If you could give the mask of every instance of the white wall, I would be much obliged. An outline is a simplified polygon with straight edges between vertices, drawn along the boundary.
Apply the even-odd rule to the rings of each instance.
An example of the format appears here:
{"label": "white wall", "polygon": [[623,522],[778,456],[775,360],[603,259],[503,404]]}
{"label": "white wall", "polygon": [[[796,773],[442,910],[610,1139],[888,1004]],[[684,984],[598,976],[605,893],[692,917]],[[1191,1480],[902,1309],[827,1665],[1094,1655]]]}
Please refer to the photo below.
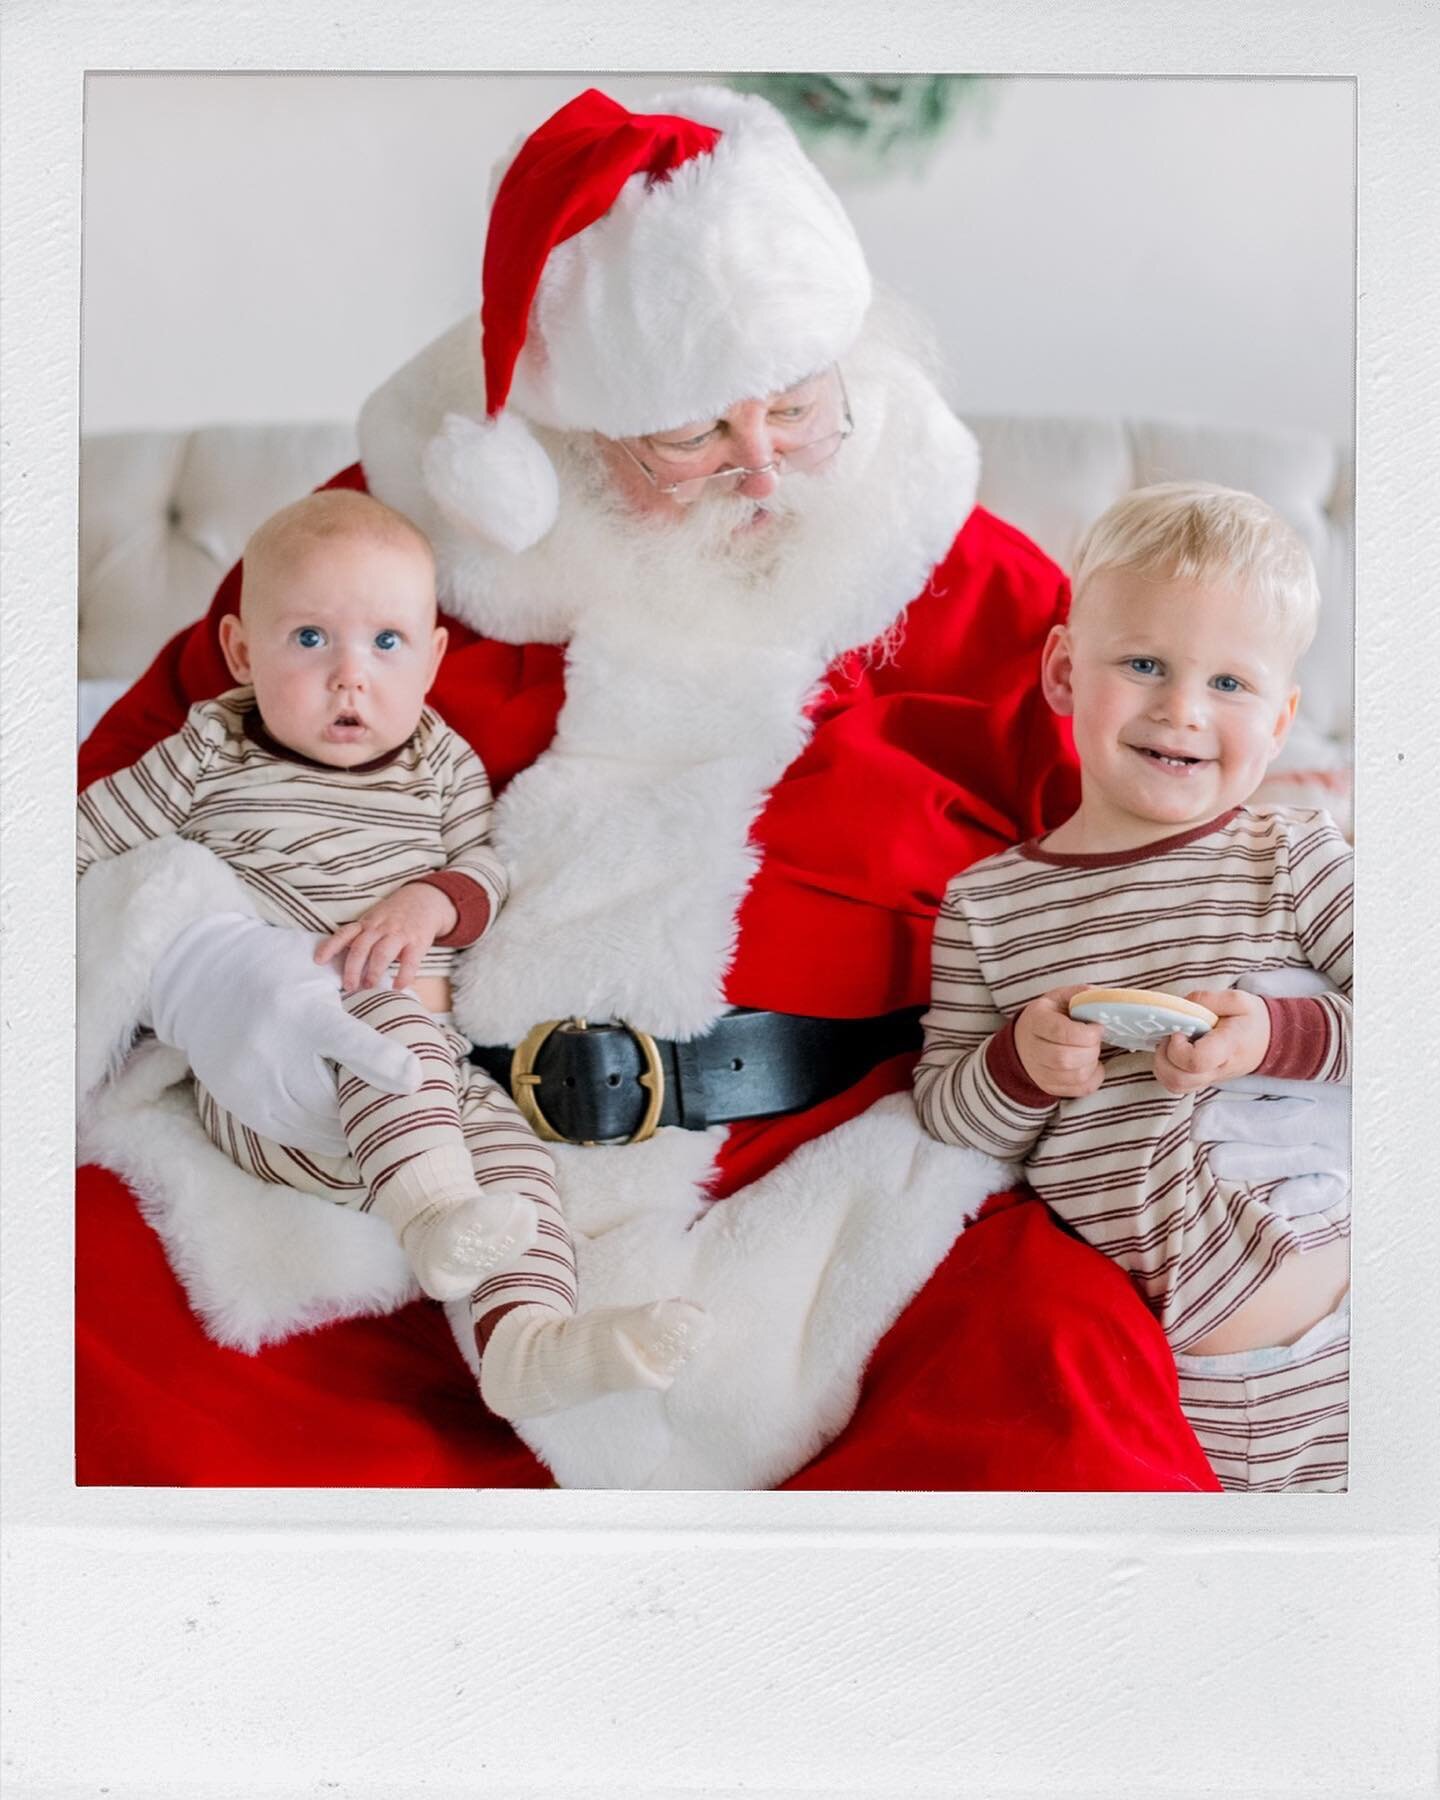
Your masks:
{"label": "white wall", "polygon": [[[1199,422],[1314,427],[1349,442],[1353,359],[1353,89],[1349,83],[1022,79],[991,81],[984,116],[962,123],[921,180],[905,175],[844,191],[877,275],[932,314],[958,405],[972,411],[1170,416]],[[94,75],[86,83],[83,393],[86,430],[271,419],[348,419],[377,382],[456,317],[477,306],[489,166],[503,149],[586,83],[584,76]],[[636,106],[672,77],[598,77],[619,100]]]}

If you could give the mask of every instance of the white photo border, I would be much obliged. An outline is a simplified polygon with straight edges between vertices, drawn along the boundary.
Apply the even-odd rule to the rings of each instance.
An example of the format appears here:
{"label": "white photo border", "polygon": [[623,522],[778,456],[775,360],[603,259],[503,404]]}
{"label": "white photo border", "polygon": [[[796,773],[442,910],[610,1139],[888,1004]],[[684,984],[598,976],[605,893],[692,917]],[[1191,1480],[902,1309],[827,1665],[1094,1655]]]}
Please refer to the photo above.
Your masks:
{"label": "white photo border", "polygon": [[[170,0],[11,4],[3,81],[3,804],[3,1095],[7,1788],[20,1797],[109,1794],[118,1800],[509,1795],[1360,1793],[1436,1791],[1439,1208],[1420,1135],[1429,1097],[1415,1022],[1435,1012],[1434,845],[1436,612],[1425,589],[1440,558],[1438,235],[1426,184],[1437,165],[1436,12],[1422,4],[1091,4],[736,0],[689,10],[570,0],[520,10],[488,0],[324,7],[272,0],[223,13]],[[1357,969],[1356,1140],[1351,1492],[1257,1499],[1035,1494],[605,1494],[522,1491],[77,1489],[72,1474],[72,869],[80,210],[84,73],[102,70],[633,71],[817,67],[1017,73],[1355,78],[1358,113]]]}

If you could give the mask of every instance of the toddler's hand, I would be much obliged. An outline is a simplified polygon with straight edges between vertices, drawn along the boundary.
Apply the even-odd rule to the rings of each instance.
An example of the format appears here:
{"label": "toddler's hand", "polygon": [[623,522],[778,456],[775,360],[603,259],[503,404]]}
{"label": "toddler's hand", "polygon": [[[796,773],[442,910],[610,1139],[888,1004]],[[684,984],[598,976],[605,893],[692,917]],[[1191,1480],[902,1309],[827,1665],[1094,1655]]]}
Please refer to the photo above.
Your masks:
{"label": "toddler's hand", "polygon": [[1269,1013],[1261,997],[1235,990],[1193,992],[1184,997],[1219,1015],[1219,1024],[1193,1041],[1175,1032],[1155,1051],[1154,1076],[1172,1094],[1183,1094],[1219,1084],[1254,1072],[1263,1060],[1270,1044]]}
{"label": "toddler's hand", "polygon": [[400,888],[322,941],[315,953],[315,962],[324,964],[345,953],[340,971],[342,990],[347,993],[381,986],[391,964],[399,962],[393,985],[397,990],[409,986],[416,978],[422,958],[437,939],[454,930],[459,918],[453,902],[439,888],[427,883],[415,882]]}
{"label": "toddler's hand", "polygon": [[1102,1026],[1070,1018],[1067,1004],[1086,984],[1079,984],[1050,991],[1025,1006],[1015,1024],[1015,1046],[1027,1073],[1038,1088],[1055,1098],[1078,1097],[1095,1092],[1104,1080],[1099,1058],[1102,1039]]}

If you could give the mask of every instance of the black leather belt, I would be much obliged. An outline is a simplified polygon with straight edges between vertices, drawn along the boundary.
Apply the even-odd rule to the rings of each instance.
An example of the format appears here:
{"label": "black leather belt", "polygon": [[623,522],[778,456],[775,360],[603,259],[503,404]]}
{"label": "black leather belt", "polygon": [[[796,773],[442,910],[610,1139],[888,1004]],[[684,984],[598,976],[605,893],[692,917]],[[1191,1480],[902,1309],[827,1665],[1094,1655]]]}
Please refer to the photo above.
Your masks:
{"label": "black leather belt", "polygon": [[714,1124],[780,1115],[805,1109],[846,1090],[884,1059],[920,1048],[922,1006],[875,1017],[839,1020],[739,1008],[723,1017],[705,1035],[683,1042],[655,1038],[622,1022],[594,1024],[574,1018],[537,1025],[518,1046],[476,1046],[471,1059],[507,1087],[536,1132],[547,1140],[586,1144],[643,1140],[661,1125],[698,1130]]}

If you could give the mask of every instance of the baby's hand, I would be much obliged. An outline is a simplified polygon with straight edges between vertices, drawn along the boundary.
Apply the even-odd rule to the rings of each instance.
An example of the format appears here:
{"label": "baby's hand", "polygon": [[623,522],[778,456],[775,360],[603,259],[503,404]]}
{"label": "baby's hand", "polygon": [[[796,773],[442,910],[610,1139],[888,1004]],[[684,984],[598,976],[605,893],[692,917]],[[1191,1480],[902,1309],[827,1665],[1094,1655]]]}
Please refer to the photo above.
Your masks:
{"label": "baby's hand", "polygon": [[1220,1022],[1208,1032],[1191,1041],[1174,1032],[1155,1052],[1154,1073],[1161,1085],[1174,1095],[1192,1092],[1249,1074],[1259,1067],[1269,1047],[1270,1032],[1269,1013],[1262,998],[1236,990],[1192,992],[1183,997],[1203,1005],[1218,1016]]}
{"label": "baby's hand", "polygon": [[1085,984],[1051,990],[1028,1004],[1017,1018],[1015,1030],[1016,1049],[1031,1081],[1054,1098],[1078,1097],[1095,1092],[1104,1080],[1100,1059],[1102,1026],[1073,1019],[1068,1014],[1069,1001]]}
{"label": "baby's hand", "polygon": [[446,894],[432,884],[417,882],[403,886],[327,937],[316,949],[315,961],[324,964],[344,952],[340,983],[345,993],[382,986],[391,963],[399,962],[393,985],[397,990],[408,986],[415,980],[422,958],[436,940],[454,930],[458,920],[457,910]]}

